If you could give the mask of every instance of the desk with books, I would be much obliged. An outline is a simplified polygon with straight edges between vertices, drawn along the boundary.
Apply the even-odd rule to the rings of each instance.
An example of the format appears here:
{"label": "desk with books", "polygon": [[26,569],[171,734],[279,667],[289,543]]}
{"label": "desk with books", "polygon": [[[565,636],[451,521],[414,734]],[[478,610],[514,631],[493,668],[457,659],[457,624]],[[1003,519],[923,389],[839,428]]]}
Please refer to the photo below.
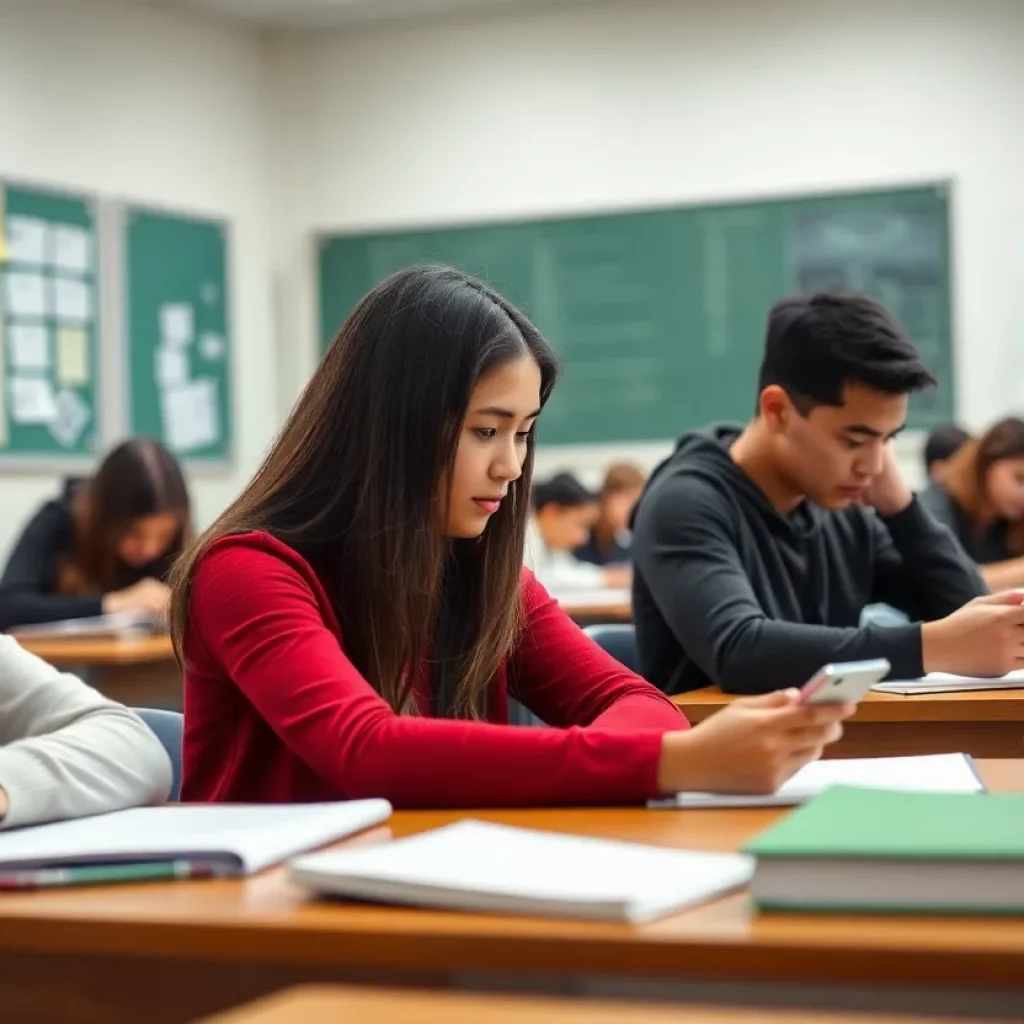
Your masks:
{"label": "desk with books", "polygon": [[[1024,758],[1024,689],[955,692],[906,696],[871,692],[861,701],[853,718],[845,723],[843,739],[827,749],[825,757],[871,757],[960,752],[983,758]],[[672,697],[692,724],[700,722],[735,699],[714,686]]]}
{"label": "desk with books", "polygon": [[23,647],[60,669],[80,674],[104,694],[126,705],[138,707],[158,707],[180,710],[182,703],[182,681],[170,639],[167,635],[146,635],[119,637],[83,637],[27,634],[23,636],[15,632],[15,636]]}
{"label": "desk with books", "polygon": [[[692,1001],[759,1002],[787,1006],[881,1008],[1024,1016],[1024,928],[1016,918],[756,914],[745,892],[642,926],[419,910],[313,900],[278,868],[248,879],[109,887],[0,895],[0,1019],[183,1022],[294,984],[327,981],[558,992],[569,995],[651,997]],[[656,811],[634,808],[459,812],[403,812],[350,843],[411,835],[469,816],[526,827],[682,848],[733,851],[786,812],[778,809]],[[995,791],[1024,791],[1024,760],[980,761],[984,781]]]}

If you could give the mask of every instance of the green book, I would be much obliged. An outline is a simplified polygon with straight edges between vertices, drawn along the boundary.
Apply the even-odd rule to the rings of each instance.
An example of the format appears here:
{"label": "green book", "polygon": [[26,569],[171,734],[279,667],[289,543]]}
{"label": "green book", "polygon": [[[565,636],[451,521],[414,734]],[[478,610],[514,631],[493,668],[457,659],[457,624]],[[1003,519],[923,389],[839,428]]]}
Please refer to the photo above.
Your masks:
{"label": "green book", "polygon": [[757,858],[751,889],[755,903],[761,909],[885,912],[1024,914],[1024,794],[939,794],[844,787],[831,788],[755,837],[742,851]]}

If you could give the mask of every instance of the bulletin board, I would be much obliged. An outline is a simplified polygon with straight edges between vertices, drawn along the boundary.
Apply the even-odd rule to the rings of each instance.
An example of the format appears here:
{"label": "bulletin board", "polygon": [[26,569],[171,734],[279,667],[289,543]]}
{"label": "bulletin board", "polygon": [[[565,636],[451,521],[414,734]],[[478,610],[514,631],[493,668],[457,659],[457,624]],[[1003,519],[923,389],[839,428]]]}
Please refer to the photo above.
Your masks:
{"label": "bulletin board", "polygon": [[95,200],[87,196],[4,183],[0,188],[0,223],[3,229],[0,241],[0,461],[41,462],[93,457],[100,444],[97,414],[100,404],[98,249]]}
{"label": "bulletin board", "polygon": [[227,225],[218,221],[127,205],[123,216],[124,320],[128,397],[128,426],[130,433],[158,438],[180,459],[213,462],[230,460],[232,452],[232,366],[229,309]]}

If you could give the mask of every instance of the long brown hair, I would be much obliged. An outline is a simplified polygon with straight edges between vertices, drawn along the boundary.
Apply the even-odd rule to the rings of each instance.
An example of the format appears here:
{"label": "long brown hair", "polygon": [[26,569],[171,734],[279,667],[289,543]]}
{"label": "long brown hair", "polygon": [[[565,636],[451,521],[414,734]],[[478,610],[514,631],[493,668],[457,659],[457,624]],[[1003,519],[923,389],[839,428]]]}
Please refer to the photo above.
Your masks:
{"label": "long brown hair", "polygon": [[520,634],[522,616],[519,588],[533,459],[532,431],[522,472],[479,539],[446,539],[441,526],[462,426],[475,383],[499,366],[528,354],[541,368],[541,404],[547,401],[557,375],[557,360],[548,344],[525,316],[488,286],[450,267],[416,267],[395,274],[374,288],[355,308],[332,343],[254,478],[241,495],[187,551],[174,572],[170,627],[179,659],[184,661],[184,641],[189,625],[189,589],[200,560],[217,539],[249,531],[266,531],[308,559],[326,586],[341,625],[347,656],[396,712],[414,712],[411,696],[418,666],[430,655],[432,708],[443,717],[484,718],[490,683]]}
{"label": "long brown hair", "polygon": [[[1024,419],[1009,417],[997,422],[977,440],[967,440],[950,460],[942,485],[979,533],[983,533],[997,517],[987,487],[988,472],[995,463],[1007,459],[1024,458]],[[1024,555],[1024,518],[1008,524],[1007,547],[1012,556]]]}
{"label": "long brown hair", "polygon": [[[110,450],[94,474],[72,498],[73,542],[70,554],[58,567],[58,589],[64,593],[106,594],[130,585],[152,572],[163,576],[191,537],[192,529],[189,493],[181,468],[172,454],[156,440],[136,437]],[[177,514],[181,525],[170,546],[158,560],[159,567],[147,566],[140,571],[125,566],[118,557],[118,546],[127,529],[137,520],[166,512]]]}

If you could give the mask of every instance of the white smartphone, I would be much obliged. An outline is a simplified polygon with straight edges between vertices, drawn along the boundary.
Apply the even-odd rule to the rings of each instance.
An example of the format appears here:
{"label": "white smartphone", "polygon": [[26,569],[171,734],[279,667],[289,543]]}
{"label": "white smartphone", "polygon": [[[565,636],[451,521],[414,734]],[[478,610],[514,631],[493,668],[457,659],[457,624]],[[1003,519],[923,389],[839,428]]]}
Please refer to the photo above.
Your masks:
{"label": "white smartphone", "polygon": [[871,686],[880,681],[890,672],[891,666],[887,659],[882,658],[853,662],[828,664],[818,671],[800,690],[800,703],[809,705],[842,702],[857,703],[869,692]]}

